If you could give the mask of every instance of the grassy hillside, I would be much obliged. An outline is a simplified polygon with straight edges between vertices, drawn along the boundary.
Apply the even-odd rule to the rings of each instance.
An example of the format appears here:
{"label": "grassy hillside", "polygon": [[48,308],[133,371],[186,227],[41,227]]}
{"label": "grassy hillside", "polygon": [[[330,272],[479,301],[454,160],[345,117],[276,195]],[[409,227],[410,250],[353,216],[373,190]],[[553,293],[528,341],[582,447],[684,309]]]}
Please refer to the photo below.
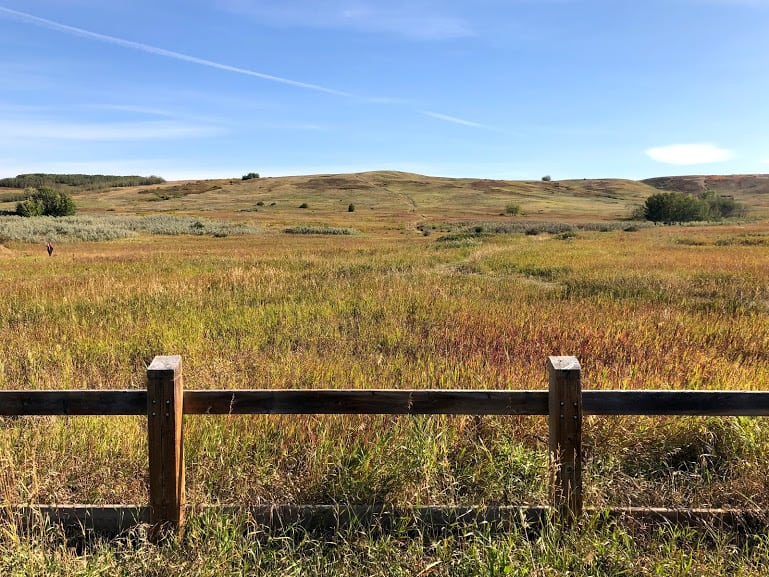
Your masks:
{"label": "grassy hillside", "polygon": [[[697,192],[706,189],[732,195],[749,207],[753,216],[769,214],[769,176],[713,177],[668,177],[640,182],[620,179],[592,179],[543,182],[445,178],[390,171],[377,171],[357,174],[317,175],[252,179],[182,181],[74,192],[74,197],[81,212],[112,212],[130,214],[178,213],[216,218],[234,219],[270,229],[309,224],[376,229],[384,227],[415,230],[422,225],[460,221],[511,221],[508,208],[515,205],[516,221],[550,221],[587,222],[625,220],[649,196],[663,189]],[[22,190],[0,189],[0,211],[13,211]]]}
{"label": "grassy hillside", "polygon": [[[307,203],[309,214],[328,217],[347,210],[350,203],[366,217],[389,218],[415,222],[437,218],[487,218],[499,216],[509,203],[518,203],[526,216],[621,218],[627,216],[628,206],[639,202],[654,189],[631,181],[598,181],[532,182],[439,178],[396,172],[371,172],[357,174],[264,178],[245,181],[210,181],[137,188],[97,195],[83,195],[83,206],[98,208],[108,202],[123,205],[132,210],[166,210],[239,211],[256,209],[293,220],[292,212],[303,203]],[[261,201],[265,206],[256,206]]]}
{"label": "grassy hillside", "polygon": [[[769,390],[769,221],[644,228],[612,223],[656,189],[642,183],[608,180],[543,183],[428,178],[410,174],[377,172],[366,174],[183,182],[76,194],[84,214],[79,221],[32,219],[52,232],[93,223],[138,234],[57,244],[52,258],[41,244],[12,240],[0,248],[0,389],[140,388],[154,354],[182,354],[186,388],[446,388],[545,389],[547,355],[576,355],[582,364],[585,389]],[[406,529],[383,532],[348,526],[331,535],[297,532],[273,535],[249,528],[240,517],[193,515],[186,538],[157,547],[146,543],[141,530],[116,541],[85,541],[76,548],[53,528],[38,527],[28,534],[0,521],[0,575],[563,575],[764,575],[769,559],[767,534],[737,534],[720,527],[658,529],[585,517],[574,529],[492,535],[485,525],[439,536]],[[547,420],[537,417],[277,416],[191,416],[184,422],[189,503],[245,503],[443,505],[544,504],[548,502]],[[585,498],[589,505],[769,508],[769,429],[756,418],[588,417],[584,429]],[[147,499],[146,419],[136,417],[0,418],[0,498],[5,503],[144,503]],[[289,225],[301,232],[354,228],[357,234],[285,234]],[[524,216],[503,216],[507,203],[520,203]]]}

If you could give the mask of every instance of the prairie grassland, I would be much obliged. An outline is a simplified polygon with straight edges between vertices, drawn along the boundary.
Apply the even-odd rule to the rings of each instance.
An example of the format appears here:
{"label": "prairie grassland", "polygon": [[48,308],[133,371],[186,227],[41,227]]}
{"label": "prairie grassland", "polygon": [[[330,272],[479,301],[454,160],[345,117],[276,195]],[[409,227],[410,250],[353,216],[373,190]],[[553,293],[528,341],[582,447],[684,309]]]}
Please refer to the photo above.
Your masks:
{"label": "prairie grassland", "polygon": [[[636,231],[578,232],[573,235],[477,235],[457,244],[409,231],[327,236],[266,233],[227,238],[142,236],[108,242],[59,245],[52,259],[40,247],[9,242],[0,256],[0,389],[142,388],[147,364],[158,354],[182,354],[186,388],[546,388],[546,356],[573,354],[582,362],[585,388],[769,389],[769,226],[760,223],[740,226],[648,228]],[[188,498],[192,503],[242,503],[541,504],[546,503],[546,421],[542,418],[225,416],[186,418]],[[455,542],[445,537],[429,545],[402,537],[341,533],[330,547],[307,536],[297,541],[271,536],[255,545],[236,537],[238,520],[194,520],[192,534],[220,540],[190,557],[189,541],[150,551],[135,541],[92,548],[93,568],[51,536],[44,531],[30,544],[11,531],[2,538],[27,572],[47,562],[77,575],[128,563],[137,572],[159,554],[181,574],[215,574],[208,564],[220,562],[223,574],[377,574],[416,573],[435,562],[427,574],[509,574],[508,566],[529,574],[585,569],[588,557],[606,564],[587,572],[610,575],[622,569],[642,574],[668,563],[681,563],[664,574],[750,574],[768,560],[766,540],[751,541],[749,551],[727,535],[646,534],[638,544],[623,527],[598,528],[584,543],[575,538],[560,550],[547,535],[532,543],[524,534],[492,538],[479,532]],[[586,501],[593,505],[769,507],[765,454],[769,454],[769,431],[758,418],[592,418],[585,423]],[[0,423],[1,491],[6,503],[141,503],[147,500],[145,430],[141,417],[5,418]],[[0,564],[9,573],[14,561],[6,555]]]}

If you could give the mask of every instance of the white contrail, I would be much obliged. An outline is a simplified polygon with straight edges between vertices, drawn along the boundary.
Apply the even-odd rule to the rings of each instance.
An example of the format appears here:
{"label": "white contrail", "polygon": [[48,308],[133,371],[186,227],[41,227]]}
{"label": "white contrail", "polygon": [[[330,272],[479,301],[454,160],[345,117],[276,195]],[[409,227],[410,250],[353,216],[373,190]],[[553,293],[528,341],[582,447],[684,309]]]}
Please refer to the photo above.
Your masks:
{"label": "white contrail", "polygon": [[0,12],[25,22],[38,26],[73,35],[91,39],[165,57],[244,75],[255,77],[296,87],[330,94],[343,97],[353,97],[353,94],[313,84],[297,81],[216,62],[161,48],[108,35],[94,32],[64,24],[0,6]]}

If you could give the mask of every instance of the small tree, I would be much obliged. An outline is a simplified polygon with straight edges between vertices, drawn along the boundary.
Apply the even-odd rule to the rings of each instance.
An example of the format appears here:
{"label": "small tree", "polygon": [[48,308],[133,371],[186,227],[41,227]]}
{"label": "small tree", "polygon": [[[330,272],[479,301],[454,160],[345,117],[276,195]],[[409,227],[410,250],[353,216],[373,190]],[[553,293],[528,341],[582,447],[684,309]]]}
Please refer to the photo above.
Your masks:
{"label": "small tree", "polygon": [[550,182],[551,180],[551,176],[549,175],[544,175],[541,180],[544,182]]}
{"label": "small tree", "polygon": [[644,207],[644,217],[649,221],[668,223],[707,220],[709,212],[709,206],[707,202],[690,194],[675,192],[665,192],[652,195],[646,199]]}
{"label": "small tree", "polygon": [[39,188],[34,190],[30,196],[24,201],[17,204],[16,211],[19,216],[52,216],[57,217],[74,215],[76,212],[76,207],[71,195],[65,192],[58,192],[48,188]]}
{"label": "small tree", "polygon": [[242,180],[258,179],[261,176],[257,173],[255,172],[251,172],[242,176]]}

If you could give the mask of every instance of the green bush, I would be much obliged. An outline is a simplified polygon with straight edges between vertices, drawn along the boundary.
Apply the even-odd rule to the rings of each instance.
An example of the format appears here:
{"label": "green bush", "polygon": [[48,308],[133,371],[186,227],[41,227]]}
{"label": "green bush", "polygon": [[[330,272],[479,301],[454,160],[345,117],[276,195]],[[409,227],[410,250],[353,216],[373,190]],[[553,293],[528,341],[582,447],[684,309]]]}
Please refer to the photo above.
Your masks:
{"label": "green bush", "polygon": [[508,204],[505,208],[505,214],[512,216],[515,216],[520,214],[521,212],[521,208],[519,204],[510,203],[512,204]]}
{"label": "green bush", "polygon": [[746,208],[731,197],[723,197],[714,192],[707,192],[699,196],[678,192],[664,192],[649,196],[639,213],[647,220],[666,223],[715,220],[737,216],[743,216]]}
{"label": "green bush", "polygon": [[51,216],[58,217],[75,215],[76,209],[72,196],[65,192],[57,192],[48,188],[39,188],[32,191],[30,196],[24,201],[18,203],[16,209],[16,213],[21,216],[29,217],[34,216]]}
{"label": "green bush", "polygon": [[255,172],[251,172],[242,176],[242,180],[258,179],[261,176],[257,173]]}
{"label": "green bush", "polygon": [[644,206],[644,217],[649,221],[667,223],[697,221],[707,220],[709,212],[709,207],[707,202],[692,195],[678,192],[664,192],[652,195],[646,199]]}
{"label": "green bush", "polygon": [[355,205],[352,203],[351,202],[348,206],[348,212],[354,212],[355,210]]}

